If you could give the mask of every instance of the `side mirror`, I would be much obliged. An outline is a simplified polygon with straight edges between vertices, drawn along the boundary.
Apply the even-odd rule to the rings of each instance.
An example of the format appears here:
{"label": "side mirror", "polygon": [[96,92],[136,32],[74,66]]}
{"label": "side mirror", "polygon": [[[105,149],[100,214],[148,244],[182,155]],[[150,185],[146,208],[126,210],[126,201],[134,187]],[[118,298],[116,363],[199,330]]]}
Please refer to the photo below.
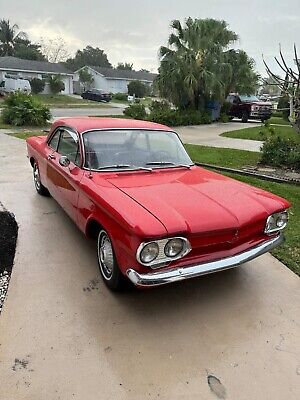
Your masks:
{"label": "side mirror", "polygon": [[59,164],[63,167],[68,167],[70,164],[70,159],[69,161],[68,157],[64,156],[61,156],[59,160]]}

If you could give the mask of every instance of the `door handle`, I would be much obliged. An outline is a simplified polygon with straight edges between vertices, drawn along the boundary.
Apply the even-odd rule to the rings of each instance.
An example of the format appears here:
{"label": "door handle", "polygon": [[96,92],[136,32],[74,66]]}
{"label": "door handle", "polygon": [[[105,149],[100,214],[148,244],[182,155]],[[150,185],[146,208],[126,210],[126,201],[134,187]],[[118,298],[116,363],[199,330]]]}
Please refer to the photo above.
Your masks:
{"label": "door handle", "polygon": [[56,158],[53,154],[51,154],[47,156],[47,159],[49,160],[53,159],[52,160]]}

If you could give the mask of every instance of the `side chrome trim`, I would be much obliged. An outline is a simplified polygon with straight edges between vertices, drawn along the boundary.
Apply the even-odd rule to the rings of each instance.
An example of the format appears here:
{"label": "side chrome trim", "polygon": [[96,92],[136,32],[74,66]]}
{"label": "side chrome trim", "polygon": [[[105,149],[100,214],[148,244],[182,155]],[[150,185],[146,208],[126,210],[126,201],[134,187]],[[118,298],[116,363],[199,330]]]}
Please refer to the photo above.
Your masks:
{"label": "side chrome trim", "polygon": [[133,269],[128,269],[126,273],[128,277],[136,286],[145,287],[157,286],[192,278],[211,273],[216,272],[235,267],[252,260],[270,251],[281,244],[284,240],[283,234],[281,234],[268,240],[250,249],[236,255],[219,260],[201,264],[184,266],[179,268],[170,268],[167,270],[155,272],[151,272],[147,274],[140,274]]}

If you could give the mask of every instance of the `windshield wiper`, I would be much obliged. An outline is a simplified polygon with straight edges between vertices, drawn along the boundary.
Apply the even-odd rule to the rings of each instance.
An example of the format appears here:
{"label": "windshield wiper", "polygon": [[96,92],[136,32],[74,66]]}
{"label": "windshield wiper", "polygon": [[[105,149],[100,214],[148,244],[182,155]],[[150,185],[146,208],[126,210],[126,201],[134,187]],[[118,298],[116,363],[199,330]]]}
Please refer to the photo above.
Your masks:
{"label": "windshield wiper", "polygon": [[149,162],[145,164],[147,165],[176,165],[172,162],[162,161],[152,161],[154,162]]}
{"label": "windshield wiper", "polygon": [[143,167],[133,166],[135,165],[121,164],[116,164],[114,165],[110,165],[101,167],[96,170],[100,170],[111,169],[125,168],[129,168],[133,170],[140,170],[152,172],[152,168]]}
{"label": "windshield wiper", "polygon": [[149,162],[145,164],[148,165],[169,165],[173,167],[181,167],[190,169],[191,167],[191,165],[181,164],[176,164],[172,162],[162,161],[152,161],[154,162]]}
{"label": "windshield wiper", "polygon": [[129,168],[133,167],[131,165],[123,164],[114,164],[116,165],[112,165],[104,166],[96,169],[99,170],[109,169],[122,168]]}

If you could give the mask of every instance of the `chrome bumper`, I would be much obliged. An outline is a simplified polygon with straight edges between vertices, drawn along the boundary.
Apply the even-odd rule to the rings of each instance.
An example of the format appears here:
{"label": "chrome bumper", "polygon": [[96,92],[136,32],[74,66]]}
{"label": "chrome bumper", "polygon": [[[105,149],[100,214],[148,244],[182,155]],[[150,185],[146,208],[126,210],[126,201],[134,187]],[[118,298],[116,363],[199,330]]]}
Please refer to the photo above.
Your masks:
{"label": "chrome bumper", "polygon": [[246,251],[233,256],[222,259],[201,264],[185,266],[178,268],[173,268],[156,272],[152,272],[145,274],[140,274],[133,269],[128,269],[126,273],[128,277],[136,286],[143,287],[157,286],[192,278],[211,273],[216,272],[235,267],[252,260],[257,257],[265,253],[270,251],[284,241],[284,236],[281,234]]}

